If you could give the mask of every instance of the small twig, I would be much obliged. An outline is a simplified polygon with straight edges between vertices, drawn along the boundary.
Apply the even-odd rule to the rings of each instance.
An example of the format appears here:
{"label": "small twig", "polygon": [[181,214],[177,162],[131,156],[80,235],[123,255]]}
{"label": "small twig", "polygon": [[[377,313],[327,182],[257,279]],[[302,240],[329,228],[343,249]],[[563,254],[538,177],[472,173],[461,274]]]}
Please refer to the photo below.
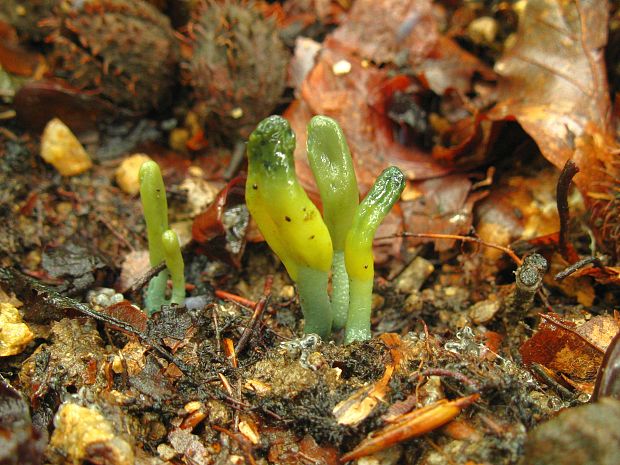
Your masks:
{"label": "small twig", "polygon": [[249,323],[245,328],[240,338],[235,347],[235,351],[237,356],[244,350],[259,322],[264,311],[268,304],[271,294],[271,290],[273,282],[273,275],[268,275],[265,281],[263,296],[255,305],[253,314]]}
{"label": "small twig", "polygon": [[242,163],[244,158],[245,150],[246,145],[244,141],[237,141],[233,149],[231,158],[230,162],[228,166],[222,175],[223,178],[228,181],[235,175]]}
{"label": "small twig", "polygon": [[17,135],[8,129],[3,127],[0,127],[0,135],[2,135],[13,141],[18,141],[19,139]]}
{"label": "small twig", "polygon": [[250,309],[255,308],[256,302],[234,294],[228,292],[223,290],[215,290],[215,296],[223,300],[228,300]]}
{"label": "small twig", "polygon": [[427,233],[419,233],[403,232],[398,234],[376,238],[375,240],[379,240],[392,239],[396,237],[409,237],[431,239],[442,239],[457,240],[465,242],[471,242],[499,250],[507,254],[517,265],[521,265],[522,261],[511,248],[492,243],[490,243],[476,237],[449,234]]}
{"label": "small twig", "polygon": [[[145,273],[137,279],[125,290],[121,292],[122,294],[135,295],[155,276],[167,266],[163,261],[156,266],[152,267]],[[192,239],[181,248],[181,252],[184,253],[195,243]]]}
{"label": "small twig", "polygon": [[576,262],[572,264],[563,270],[555,275],[555,280],[560,282],[575,272],[582,268],[591,263],[595,266],[602,269],[605,267],[600,258],[592,256],[593,257],[587,257]]}
{"label": "small twig", "polygon": [[543,366],[537,363],[532,363],[531,369],[539,378],[545,384],[549,387],[555,390],[559,394],[562,399],[566,400],[570,399],[574,397],[572,393],[565,387],[560,384],[547,373]]}
{"label": "small twig", "polygon": [[535,295],[542,285],[543,278],[548,268],[547,260],[540,254],[535,253],[525,257],[522,264],[515,272],[515,290],[512,301],[512,310],[522,314],[529,310],[533,304]]}
{"label": "small twig", "polygon": [[251,444],[243,435],[239,433],[235,433],[217,425],[211,425],[211,429],[212,428],[217,431],[225,434],[239,444],[240,447],[247,461],[251,465],[256,465],[256,462],[252,454],[252,448]]}
{"label": "small twig", "polygon": [[217,305],[213,304],[215,305],[212,305],[212,318],[214,327],[216,343],[215,345],[218,356],[219,355],[221,351],[221,335],[220,337],[221,332],[219,327],[219,323],[217,315]]}
{"label": "small twig", "polygon": [[432,376],[451,377],[459,381],[469,387],[475,391],[479,391],[480,387],[478,383],[465,375],[461,373],[454,371],[446,369],[438,368],[429,368],[419,373],[420,376]]}
{"label": "small twig", "polygon": [[135,248],[131,244],[126,238],[125,236],[118,231],[101,215],[97,213],[96,216],[97,221],[101,222],[115,237],[131,251],[135,251]]}
{"label": "small twig", "polygon": [[569,249],[568,235],[569,231],[569,220],[570,218],[568,202],[568,193],[572,180],[579,170],[576,164],[570,158],[564,166],[557,182],[556,193],[557,208],[560,222],[559,243],[559,249],[562,256],[568,261],[572,261]]}
{"label": "small twig", "polygon": [[152,267],[145,273],[132,283],[129,288],[122,292],[122,294],[132,295],[133,296],[137,294],[151,279],[162,271],[166,266],[165,262],[163,260],[158,266]]}
{"label": "small twig", "polygon": [[263,412],[277,420],[280,421],[286,422],[286,419],[272,411],[267,408],[263,406],[257,407],[259,406],[255,406],[254,408],[253,406],[253,410],[259,409],[260,408]]}

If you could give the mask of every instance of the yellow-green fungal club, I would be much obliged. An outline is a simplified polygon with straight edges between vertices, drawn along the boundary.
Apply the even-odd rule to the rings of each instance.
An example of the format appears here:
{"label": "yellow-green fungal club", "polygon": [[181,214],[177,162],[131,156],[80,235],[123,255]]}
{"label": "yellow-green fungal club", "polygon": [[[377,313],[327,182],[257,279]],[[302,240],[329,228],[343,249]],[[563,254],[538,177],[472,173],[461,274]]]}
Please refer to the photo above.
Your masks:
{"label": "yellow-green fungal club", "polygon": [[[149,314],[159,310],[163,305],[172,303],[182,305],[185,300],[185,290],[184,265],[178,238],[175,232],[168,228],[168,212],[165,188],[159,165],[150,159],[141,165],[139,176],[140,182],[140,194],[147,230],[150,263],[153,268],[164,261],[166,265],[166,269],[162,271],[149,282],[145,298],[145,306]],[[166,299],[167,281],[170,275],[172,279],[173,287],[170,301]]]}
{"label": "yellow-green fungal club", "polygon": [[179,241],[177,234],[173,230],[169,229],[162,234],[162,242],[166,266],[170,274],[172,282],[172,292],[170,302],[174,304],[182,305],[185,300],[185,289],[184,264]]}
{"label": "yellow-green fungal club", "polygon": [[[168,212],[165,188],[159,165],[150,159],[142,164],[139,172],[140,188],[140,194],[147,231],[150,265],[154,267],[159,265],[164,259],[164,250],[162,242],[162,235],[168,228]],[[150,315],[160,309],[161,305],[166,304],[165,295],[168,277],[168,270],[162,270],[158,275],[151,279],[148,286],[145,299],[145,306]]]}
{"label": "yellow-green fungal club", "polygon": [[299,183],[296,177],[293,154],[295,146],[295,136],[286,120],[279,116],[271,116],[261,121],[250,137],[248,143],[248,174],[246,186],[246,204],[268,244],[281,259],[291,277],[297,284],[305,320],[304,332],[317,334],[325,339],[330,336],[332,321],[330,303],[327,291],[328,278],[332,262],[332,242],[327,228],[319,212]]}
{"label": "yellow-green fungal club", "polygon": [[344,251],[346,235],[350,228],[359,202],[359,192],[352,159],[344,134],[336,121],[326,116],[314,116],[308,125],[307,146],[307,156],[323,203],[323,219],[330,233],[333,245],[332,282],[331,302],[334,328],[339,329],[345,326],[349,307],[349,279],[345,268]]}
{"label": "yellow-green fungal club", "polygon": [[399,198],[405,186],[405,176],[399,168],[392,166],[383,171],[357,209],[353,220],[353,224],[347,235],[345,243],[345,262],[350,281],[350,300],[348,316],[345,331],[345,344],[358,340],[366,340],[371,337],[370,328],[370,318],[373,282],[374,276],[374,262],[372,250],[372,243],[377,228]]}

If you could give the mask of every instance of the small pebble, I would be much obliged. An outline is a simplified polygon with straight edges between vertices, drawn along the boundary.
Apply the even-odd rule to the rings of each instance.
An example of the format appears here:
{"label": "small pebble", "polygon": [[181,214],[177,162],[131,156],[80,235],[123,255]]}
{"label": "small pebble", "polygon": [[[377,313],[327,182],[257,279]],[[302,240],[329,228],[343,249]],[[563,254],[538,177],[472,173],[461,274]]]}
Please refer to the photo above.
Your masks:
{"label": "small pebble", "polygon": [[177,453],[174,448],[173,448],[167,444],[163,443],[157,446],[157,452],[159,456],[162,460],[169,461],[170,461],[177,456]]}
{"label": "small pebble", "polygon": [[474,324],[483,324],[488,322],[493,319],[493,318],[500,308],[500,302],[497,300],[492,300],[488,299],[488,300],[481,301],[476,303],[469,308],[469,316]]}
{"label": "small pebble", "polygon": [[484,16],[475,19],[468,25],[467,32],[472,41],[478,44],[485,45],[489,45],[493,43],[499,30],[499,26],[497,22],[494,18]]}
{"label": "small pebble", "polygon": [[140,190],[139,174],[140,168],[144,162],[151,160],[150,156],[140,153],[136,153],[124,159],[116,170],[115,175],[116,182],[123,192],[133,196],[137,195]]}
{"label": "small pebble", "polygon": [[105,456],[105,463],[112,465],[134,465],[134,457],[132,445],[127,442],[123,437],[117,435],[111,422],[106,419],[96,408],[89,408],[70,403],[64,403],[58,410],[54,419],[55,428],[50,440],[50,447],[55,455],[51,461],[53,463],[61,463],[60,459],[62,456],[62,463],[72,464],[87,463],[99,463],[100,458]]}
{"label": "small pebble", "polygon": [[333,65],[332,68],[333,73],[338,76],[348,74],[351,70],[352,66],[350,62],[346,60],[340,60]]}
{"label": "small pebble", "polygon": [[124,296],[113,289],[109,288],[99,288],[89,291],[87,294],[87,302],[91,305],[95,307],[107,307],[121,302],[124,300]]}
{"label": "small pebble", "polygon": [[411,293],[419,290],[427,279],[434,271],[434,267],[431,262],[421,257],[416,257],[402,272],[397,279],[396,284],[396,289],[402,293]]}
{"label": "small pebble", "polygon": [[0,303],[0,357],[12,356],[21,353],[25,348],[33,339],[34,335],[30,329],[23,321],[19,313],[18,309],[11,304],[7,303]]}
{"label": "small pebble", "polygon": [[285,299],[292,299],[295,295],[295,290],[294,286],[290,285],[284,285],[281,290],[279,294],[279,297]]}
{"label": "small pebble", "polygon": [[50,164],[63,176],[72,176],[80,174],[86,171],[92,167],[92,162],[88,154],[80,142],[67,126],[59,118],[54,118],[47,123],[41,138],[41,150],[40,155],[46,162]]}

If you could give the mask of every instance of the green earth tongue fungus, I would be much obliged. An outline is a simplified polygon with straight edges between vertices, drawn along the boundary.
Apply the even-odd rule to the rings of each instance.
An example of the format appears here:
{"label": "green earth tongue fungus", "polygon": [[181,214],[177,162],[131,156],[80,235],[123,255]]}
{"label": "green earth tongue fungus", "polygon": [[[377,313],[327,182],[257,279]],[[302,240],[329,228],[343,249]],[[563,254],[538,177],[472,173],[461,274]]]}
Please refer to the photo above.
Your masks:
{"label": "green earth tongue fungus", "polygon": [[163,233],[161,238],[166,265],[172,280],[172,293],[170,301],[173,304],[183,305],[185,298],[185,289],[184,264],[179,241],[177,234],[172,230],[168,229]]}
{"label": "green earth tongue fungus", "polygon": [[305,320],[304,332],[317,334],[326,340],[330,336],[332,322],[330,301],[327,292],[328,277],[332,261],[332,241],[328,230],[317,208],[310,200],[298,181],[295,172],[293,153],[295,146],[295,137],[288,122],[280,116],[271,116],[262,121],[250,136],[248,143],[248,176],[246,184],[246,204],[268,244],[283,262],[290,276],[297,284]]}
{"label": "green earth tongue fungus", "polygon": [[332,302],[333,328],[339,329],[345,326],[349,307],[349,279],[346,271],[344,257],[344,249],[346,236],[351,226],[359,200],[359,192],[351,155],[343,132],[335,120],[324,116],[315,116],[308,125],[307,148],[308,159],[320,194],[323,207],[323,218],[330,233],[333,245],[334,255],[332,267]]}
{"label": "green earth tongue fungus", "polygon": [[[140,195],[146,224],[150,263],[152,267],[159,265],[165,258],[162,240],[162,235],[168,228],[168,209],[165,189],[159,165],[153,161],[146,161],[141,167],[139,172],[140,186]],[[169,275],[167,270],[162,270],[158,275],[151,279],[148,286],[145,301],[145,306],[150,315],[160,309],[161,305],[166,304],[165,293]]]}
{"label": "green earth tongue fungus", "polygon": [[[177,234],[172,230],[168,228],[168,213],[166,193],[160,169],[156,162],[149,160],[142,164],[139,175],[140,183],[140,193],[147,230],[150,263],[153,268],[165,260],[166,269],[150,280],[145,299],[145,306],[150,314],[160,309],[162,305],[170,303],[183,305],[185,298],[184,264]],[[169,275],[172,279],[173,287],[170,301],[166,300],[165,295]]]}
{"label": "green earth tongue fungus", "polygon": [[347,321],[345,329],[345,344],[358,340],[365,340],[371,338],[370,327],[370,317],[373,281],[374,277],[374,262],[372,250],[372,243],[376,230],[400,196],[405,186],[405,176],[399,168],[392,166],[383,171],[357,209],[354,217],[352,226],[347,235],[345,243],[345,262],[350,281],[350,302]]}

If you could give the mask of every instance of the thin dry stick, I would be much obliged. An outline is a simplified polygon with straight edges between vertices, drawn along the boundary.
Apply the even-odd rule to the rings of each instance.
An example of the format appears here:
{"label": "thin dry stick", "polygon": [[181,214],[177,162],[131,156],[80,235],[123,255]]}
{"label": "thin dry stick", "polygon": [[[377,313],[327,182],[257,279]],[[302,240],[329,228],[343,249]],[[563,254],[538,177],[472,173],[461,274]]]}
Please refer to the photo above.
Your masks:
{"label": "thin dry stick", "polygon": [[555,275],[555,280],[560,282],[575,272],[583,268],[588,264],[592,264],[596,267],[603,269],[606,268],[599,257],[586,257],[574,263]]}
{"label": "thin dry stick", "polygon": [[428,239],[442,239],[459,240],[465,242],[471,242],[499,250],[505,253],[519,266],[522,264],[522,259],[517,256],[511,248],[492,243],[487,242],[481,239],[475,237],[449,234],[429,233],[419,233],[403,232],[398,234],[376,238],[378,240],[394,239],[396,237],[408,237]]}
{"label": "thin dry stick", "polygon": [[263,295],[255,305],[253,314],[249,323],[245,328],[235,348],[235,352],[239,355],[244,350],[259,322],[264,311],[268,304],[271,294],[271,290],[273,282],[273,276],[268,275],[265,281]]}
{"label": "thin dry stick", "polygon": [[222,290],[215,290],[215,296],[223,300],[228,300],[237,304],[244,307],[251,309],[256,306],[256,302],[238,295]]}
{"label": "thin dry stick", "polygon": [[568,238],[570,213],[569,215],[568,193],[571,182],[574,177],[580,170],[575,163],[569,159],[562,170],[556,186],[556,200],[560,223],[559,244],[560,253],[567,261],[571,262],[571,254],[569,250],[569,243]]}

